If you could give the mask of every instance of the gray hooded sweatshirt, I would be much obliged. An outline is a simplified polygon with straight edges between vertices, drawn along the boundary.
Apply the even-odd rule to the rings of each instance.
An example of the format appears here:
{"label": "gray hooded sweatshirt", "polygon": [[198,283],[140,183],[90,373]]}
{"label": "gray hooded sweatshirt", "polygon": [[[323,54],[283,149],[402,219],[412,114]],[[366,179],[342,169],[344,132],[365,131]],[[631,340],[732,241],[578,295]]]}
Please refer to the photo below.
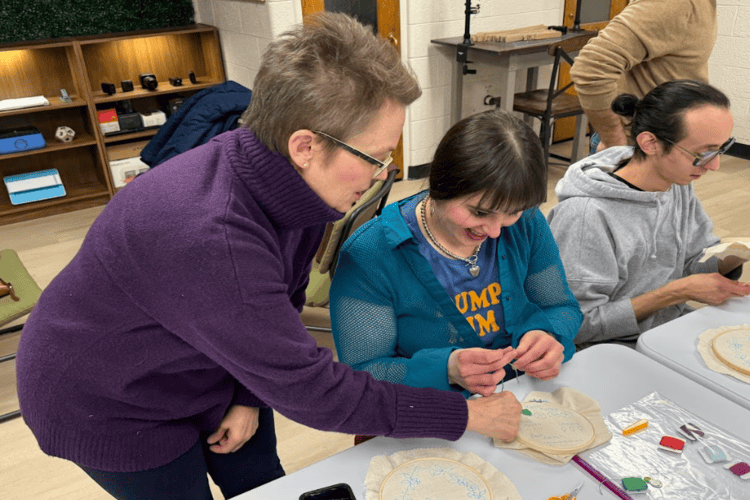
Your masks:
{"label": "gray hooded sweatshirt", "polygon": [[610,341],[633,344],[640,333],[690,312],[692,308],[684,303],[662,309],[640,321],[636,320],[630,299],[663,286],[669,282],[692,274],[717,272],[718,260],[714,257],[703,263],[698,262],[705,249],[720,241],[712,233],[712,223],[694,193],[692,185],[683,186],[673,185],[665,192],[650,192],[640,191],[609,175],[620,161],[633,155],[633,147],[612,147],[571,165],[555,188],[559,203],[549,212],[548,221],[558,246],[570,287],[580,304],[585,319],[574,342],[581,345]]}

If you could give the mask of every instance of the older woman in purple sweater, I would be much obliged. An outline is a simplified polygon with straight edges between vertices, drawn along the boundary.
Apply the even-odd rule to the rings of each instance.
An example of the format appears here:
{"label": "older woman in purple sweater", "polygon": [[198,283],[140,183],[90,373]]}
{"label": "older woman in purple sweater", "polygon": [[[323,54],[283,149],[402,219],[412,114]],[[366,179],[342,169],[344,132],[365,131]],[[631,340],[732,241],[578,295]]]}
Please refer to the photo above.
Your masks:
{"label": "older woman in purple sweater", "polygon": [[22,414],[45,453],[73,461],[114,497],[122,499],[211,499],[206,472],[229,498],[285,474],[277,456],[272,409],[312,428],[356,434],[457,439],[468,429],[501,439],[512,440],[518,428],[520,406],[509,392],[467,402],[461,394],[389,384],[333,361],[330,350],[318,347],[299,319],[312,259],[327,223],[341,218],[375,178],[382,179],[401,134],[407,106],[421,95],[418,85],[389,43],[346,16],[327,14],[271,43],[263,58],[243,126],[163,164],[132,182],[114,197],[91,228],[78,254],[45,290],[23,333],[17,359],[18,385]]}

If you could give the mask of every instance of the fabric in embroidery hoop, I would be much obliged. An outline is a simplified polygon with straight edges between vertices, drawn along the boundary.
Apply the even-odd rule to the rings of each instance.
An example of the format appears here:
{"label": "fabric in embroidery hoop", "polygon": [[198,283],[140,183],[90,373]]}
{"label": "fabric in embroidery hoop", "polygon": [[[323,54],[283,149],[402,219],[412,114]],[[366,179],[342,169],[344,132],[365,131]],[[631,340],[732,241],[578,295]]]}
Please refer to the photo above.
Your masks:
{"label": "fabric in embroidery hoop", "polygon": [[382,500],[394,498],[405,498],[418,497],[419,489],[426,489],[426,482],[430,481],[429,489],[439,491],[447,498],[485,498],[492,500],[493,496],[491,488],[485,479],[475,469],[456,461],[444,458],[434,457],[416,459],[401,465],[389,473],[381,486],[378,498]]}
{"label": "fabric in embroidery hoop", "polygon": [[[547,402],[556,404],[576,412],[586,418],[593,426],[595,435],[594,440],[586,449],[590,449],[604,444],[612,440],[612,434],[609,430],[607,424],[601,414],[599,404],[592,398],[570,387],[560,387],[552,393],[540,391],[532,391],[525,397],[522,406],[534,403]],[[494,446],[499,448],[515,450],[541,463],[558,466],[567,464],[576,453],[546,453],[522,444],[519,440],[515,439],[509,443],[494,439]],[[522,414],[522,421],[526,415]],[[527,409],[528,413],[532,411]]]}
{"label": "fabric in embroidery hoop", "polygon": [[566,455],[573,454],[588,448],[594,441],[596,437],[596,432],[593,425],[586,417],[571,409],[551,402],[525,402],[521,405],[526,412],[522,413],[519,430],[516,440],[520,443],[529,448],[548,454]]}
{"label": "fabric in embroidery hoop", "polygon": [[489,500],[522,500],[511,481],[493,466],[477,455],[470,452],[464,453],[448,448],[432,448],[401,451],[389,456],[377,456],[372,459],[365,480],[365,488],[366,500],[387,500],[407,498],[411,500],[425,500],[439,498]]}
{"label": "fabric in embroidery hoop", "polygon": [[[724,326],[707,330],[699,334],[696,348],[706,366],[713,371],[722,374],[729,375],[738,380],[750,384],[750,375],[746,374],[731,367],[726,363],[720,359],[714,349],[714,339],[719,336],[727,332],[746,330],[750,330],[750,324],[738,324],[740,325]],[[719,347],[720,351],[723,348]]]}
{"label": "fabric in embroidery hoop", "polygon": [[719,360],[730,368],[746,375],[750,375],[750,328],[736,327],[736,328],[723,332],[714,337],[712,344],[713,351]]}
{"label": "fabric in embroidery hoop", "polygon": [[730,238],[721,243],[704,250],[704,255],[700,258],[699,262],[705,262],[710,258],[715,256],[719,259],[722,259],[728,256],[735,256],[747,259],[750,259],[750,241],[744,241],[744,239],[738,239]]}

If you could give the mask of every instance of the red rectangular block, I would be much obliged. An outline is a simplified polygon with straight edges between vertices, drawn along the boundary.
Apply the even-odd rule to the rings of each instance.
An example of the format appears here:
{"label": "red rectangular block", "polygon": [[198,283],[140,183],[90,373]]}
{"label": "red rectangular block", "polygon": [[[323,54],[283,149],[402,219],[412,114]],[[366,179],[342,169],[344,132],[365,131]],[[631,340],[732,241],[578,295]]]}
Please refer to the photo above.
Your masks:
{"label": "red rectangular block", "polygon": [[669,451],[680,453],[684,450],[685,442],[681,439],[669,436],[663,436],[659,444],[663,448]]}

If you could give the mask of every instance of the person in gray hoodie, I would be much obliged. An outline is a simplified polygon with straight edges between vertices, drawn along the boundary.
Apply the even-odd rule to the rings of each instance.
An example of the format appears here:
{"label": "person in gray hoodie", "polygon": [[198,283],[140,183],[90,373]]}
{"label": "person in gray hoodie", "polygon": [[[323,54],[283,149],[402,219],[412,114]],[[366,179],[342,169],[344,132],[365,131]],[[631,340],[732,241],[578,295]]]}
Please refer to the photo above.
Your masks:
{"label": "person in gray hoodie", "polygon": [[735,257],[713,258],[700,262],[705,249],[720,242],[712,232],[712,223],[695,195],[692,183],[710,170],[719,170],[720,157],[735,141],[729,136],[734,126],[728,98],[719,90],[707,84],[690,80],[676,80],[659,85],[642,99],[630,94],[620,95],[611,106],[615,113],[630,118],[635,146],[611,147],[572,165],[555,187],[559,204],[548,213],[548,221],[558,246],[570,286],[584,313],[584,321],[575,340],[579,347],[613,341],[633,347],[640,333],[690,312],[687,300],[717,305],[731,298],[750,294],[750,285],[734,281],[742,274],[743,259]]}

